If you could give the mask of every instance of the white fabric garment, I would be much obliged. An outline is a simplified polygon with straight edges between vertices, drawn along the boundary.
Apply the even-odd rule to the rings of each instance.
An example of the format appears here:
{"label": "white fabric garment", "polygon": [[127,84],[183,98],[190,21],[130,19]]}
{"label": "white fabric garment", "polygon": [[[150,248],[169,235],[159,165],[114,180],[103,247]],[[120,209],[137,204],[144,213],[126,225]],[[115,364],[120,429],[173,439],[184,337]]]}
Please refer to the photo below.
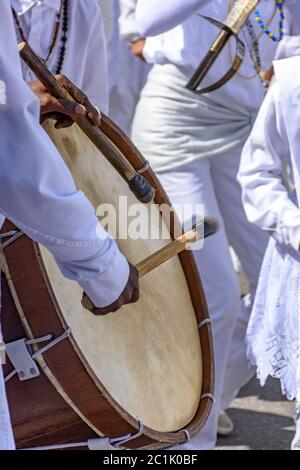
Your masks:
{"label": "white fabric garment", "polygon": [[136,13],[139,27],[145,37],[148,36],[154,36],[164,32],[168,31],[184,21],[199,10],[199,8],[204,6],[211,2],[211,0],[166,0],[162,2],[159,0],[138,0]]}
{"label": "white fabric garment", "polygon": [[[215,0],[164,0],[164,3],[159,0],[138,0],[137,9],[137,18],[139,27],[143,32],[145,36],[153,36],[170,30],[187,19],[209,3],[221,3]],[[293,16],[293,23],[298,29],[300,26],[300,6],[298,0],[287,0],[286,3],[289,11],[289,15]],[[222,3],[226,4],[226,0],[224,0]],[[293,30],[292,35],[296,34]]]}
{"label": "white fabric garment", "polygon": [[137,0],[119,0],[120,8],[120,15],[118,20],[120,33],[121,37],[128,43],[140,37],[139,30],[136,19],[136,10]]}
{"label": "white fabric garment", "polygon": [[39,109],[38,102],[22,79],[12,17],[9,7],[9,0],[1,2],[0,55],[0,119],[2,142],[0,149],[0,211],[21,228],[31,237],[46,246],[54,255],[64,275],[79,282],[92,298],[96,305],[103,306],[108,305],[120,295],[127,281],[129,272],[127,262],[119,252],[115,243],[100,226],[93,207],[81,192],[77,191],[71,176],[61,157],[39,124]]}
{"label": "white fabric garment", "polygon": [[266,383],[267,377],[271,376],[280,380],[282,392],[290,400],[297,399],[297,408],[300,407],[299,343],[300,339],[299,320],[300,305],[299,296],[300,262],[300,254],[292,248],[282,245],[271,237],[261,270],[257,292],[247,332],[248,352],[248,357],[257,368],[257,376],[262,386]]}
{"label": "white fabric garment", "polygon": [[148,74],[151,67],[132,54],[127,45],[127,43],[138,36],[138,32],[135,21],[135,8],[136,0],[112,0],[113,4],[114,22],[114,27],[111,39],[108,43],[109,83],[110,92],[109,99],[109,114],[111,118],[126,134],[130,134],[132,121],[136,105],[139,99],[140,93],[145,83]]}
{"label": "white fabric garment", "polygon": [[[174,0],[166,0],[162,3],[158,0],[138,0],[137,13],[137,20],[140,31],[146,37],[155,33],[156,37],[148,38],[144,50],[144,56],[148,62],[161,64],[170,63],[186,68],[190,77],[208,51],[219,30],[202,18],[198,14],[209,16],[224,21],[229,11],[229,0],[198,1],[192,0]],[[229,97],[238,102],[248,110],[257,110],[261,104],[265,93],[264,87],[259,77],[255,73],[255,68],[247,47],[246,56],[239,73],[228,83],[224,87]],[[213,83],[224,75],[231,66],[235,52],[234,40],[225,48],[203,82],[203,87]],[[277,44],[270,40],[265,34],[261,34],[261,30],[255,21],[253,14],[251,20],[255,33],[259,38],[259,47],[262,70],[270,69],[276,53]],[[286,18],[285,27],[285,35],[298,34],[300,30],[299,26],[295,22],[290,8],[296,8],[293,0],[287,0],[285,11]],[[261,0],[258,7],[266,23],[272,16],[276,5],[275,0]],[[269,27],[274,34],[278,36],[278,30],[279,14],[278,9]],[[240,36],[246,45],[252,42],[248,31],[245,27]],[[246,80],[242,77],[255,77]],[[169,31],[163,32],[170,28],[174,28]],[[247,93],[244,92],[247,86]]]}
{"label": "white fabric garment", "polygon": [[[247,333],[249,359],[256,364],[258,377],[263,385],[269,375],[280,379],[283,393],[290,399],[296,398],[298,417],[300,409],[300,330],[299,320],[300,304],[299,298],[300,258],[299,248],[300,238],[300,221],[299,198],[300,192],[299,131],[299,85],[300,57],[294,57],[274,63],[277,82],[273,86],[263,105],[252,133],[243,153],[239,178],[243,188],[243,198],[248,218],[272,235],[265,257],[260,277],[256,298]],[[295,191],[291,191],[284,181],[284,169],[288,163],[292,171],[291,177],[295,183]],[[298,441],[299,447],[299,425],[297,425]]]}
{"label": "white fabric garment", "polygon": [[[299,139],[299,126],[298,122],[299,108],[299,81],[298,74],[300,63],[299,56],[289,58],[284,61],[276,61],[274,64],[275,73],[278,80],[278,85],[280,97],[281,108],[287,134],[289,145],[291,163],[293,171],[296,195],[296,199],[300,202],[300,166],[298,149]],[[295,78],[292,74],[296,73]],[[294,119],[290,119],[292,115]]]}
{"label": "white fabric garment", "polygon": [[[252,299],[256,284],[251,288],[252,296],[249,294],[241,300],[240,307],[238,311],[231,343],[225,370],[222,388],[221,401],[220,409],[225,410],[229,408],[233,401],[237,396],[241,388],[245,385],[255,376],[256,368],[252,365],[247,356],[246,349],[246,342],[245,338],[252,307]],[[252,280],[257,282],[257,273],[260,267],[262,254],[262,247],[265,246],[265,237],[259,237],[259,249],[253,258],[254,262]],[[245,256],[243,256],[243,260],[246,264],[249,270],[251,255],[245,262]],[[246,246],[250,241],[250,237],[244,242]],[[257,237],[257,233],[251,232],[253,236]]]}
{"label": "white fabric garment", "polygon": [[[1,356],[2,351],[0,350],[0,450],[15,450],[15,445],[13,435],[10,423],[10,420],[8,406],[6,399],[6,395],[3,374],[1,361],[2,355]],[[1,348],[2,337],[1,330],[1,264],[0,266],[0,348]]]}
{"label": "white fabric garment", "polygon": [[8,406],[5,396],[5,388],[2,368],[0,364],[0,450],[14,450],[15,448],[14,440],[10,423],[9,413]]}
{"label": "white fabric garment", "polygon": [[[241,304],[239,286],[232,263],[228,246],[232,244],[241,260],[245,271],[250,282],[251,294],[254,295],[261,261],[265,250],[267,237],[255,227],[248,223],[241,202],[241,191],[236,179],[244,138],[227,148],[223,147],[222,152],[213,154],[209,152],[202,159],[197,159],[201,146],[205,146],[205,128],[201,127],[206,115],[208,123],[210,114],[203,111],[197,97],[184,93],[184,76],[173,66],[154,66],[142,95],[133,124],[132,137],[145,157],[155,166],[158,159],[156,148],[162,160],[166,160],[176,152],[179,144],[183,164],[157,173],[173,204],[204,204],[206,216],[217,218],[221,224],[220,232],[206,241],[203,250],[194,254],[202,279],[213,323],[213,331],[216,371],[216,403],[208,424],[199,436],[182,448],[189,449],[212,449],[216,442],[218,413],[222,405],[227,407],[238,389],[252,377],[254,371],[248,368],[244,338],[250,310]],[[194,154],[195,158],[188,164],[186,155]],[[219,131],[215,131],[215,138],[217,141]],[[228,358],[231,362],[225,368]],[[222,137],[218,144],[222,146]],[[231,346],[233,334],[234,340]]]}
{"label": "white fabric garment", "polygon": [[[229,152],[222,157],[223,165],[218,165],[218,157],[213,157],[196,162],[171,171],[159,173],[159,178],[167,193],[173,205],[179,206],[183,204],[198,204],[203,203],[205,207],[205,215],[216,218],[220,223],[220,229],[218,234],[206,240],[202,250],[193,252],[200,273],[207,300],[212,323],[215,365],[215,403],[210,417],[205,427],[198,436],[179,448],[187,450],[204,450],[213,449],[216,443],[217,433],[217,422],[220,409],[230,403],[238,389],[247,382],[254,374],[254,369],[250,368],[246,356],[246,350],[244,341],[247,323],[250,312],[240,299],[240,290],[228,248],[229,242],[234,245],[237,252],[243,260],[248,275],[252,282],[252,292],[255,288],[261,259],[264,250],[265,240],[264,234],[248,223],[239,201],[240,189],[234,177],[233,168],[237,171],[238,159],[238,152]],[[233,334],[237,339],[232,343]]]}
{"label": "white fabric garment", "polygon": [[106,41],[108,43],[111,41],[113,33],[114,25],[114,0],[97,0],[100,6],[103,18],[104,29],[105,33]]}
{"label": "white fabric garment", "polygon": [[135,143],[148,157],[154,170],[159,172],[166,171],[191,163],[195,160],[217,156],[222,159],[223,154],[235,149],[242,148],[250,132],[256,117],[256,112],[246,108],[237,101],[229,96],[224,88],[208,95],[198,95],[191,92],[185,87],[188,79],[188,72],[171,64],[165,65],[154,65],[146,84],[141,94],[141,99],[136,111],[133,128],[133,136]]}
{"label": "white fabric garment", "polygon": [[[107,55],[102,16],[97,0],[78,0],[69,2],[69,26],[67,34],[66,52],[62,72],[70,78],[89,98],[92,103],[107,114],[108,108],[108,88],[107,65]],[[60,0],[11,0],[12,5],[19,17],[22,29],[29,43],[35,52],[44,59],[48,56],[49,50],[52,43],[56,21],[56,15],[60,8]],[[54,51],[47,63],[52,72],[56,72],[61,49],[62,28]],[[24,80],[29,81],[35,79],[34,75],[26,66],[22,64]],[[18,41],[22,40],[18,35]]]}
{"label": "white fabric garment", "polygon": [[[258,77],[247,79],[242,77],[253,77],[254,66],[248,52],[240,74],[236,76],[219,91],[203,96],[197,96],[186,90],[185,86],[193,71],[209,48],[218,31],[197,15],[195,11],[223,20],[228,12],[228,2],[223,0],[210,1],[200,10],[200,3],[190,0],[167,0],[158,4],[157,0],[138,0],[137,19],[142,34],[163,33],[154,38],[148,38],[144,52],[147,59],[155,64],[142,93],[133,124],[132,137],[144,155],[157,170],[171,200],[183,203],[194,196],[197,187],[206,187],[197,197],[199,203],[204,202],[207,215],[216,216],[226,224],[227,239],[215,244],[214,249],[208,250],[209,240],[205,246],[202,255],[207,257],[206,262],[199,262],[199,269],[203,280],[213,326],[216,370],[216,403],[212,414],[203,432],[182,448],[197,449],[210,449],[215,446],[217,430],[217,418],[220,407],[226,407],[236,392],[252,375],[253,370],[247,368],[245,336],[250,306],[242,309],[237,299],[238,287],[234,287],[235,275],[230,260],[230,270],[225,268],[226,277],[224,282],[222,269],[218,264],[226,263],[228,267],[228,241],[234,248],[249,280],[252,299],[255,292],[260,268],[267,242],[267,235],[249,224],[241,204],[241,194],[236,178],[241,152],[265,93],[264,87]],[[263,71],[269,69],[277,52],[277,45],[260,32],[252,17],[253,27],[259,39],[262,67]],[[212,83],[223,75],[230,65],[230,50],[227,46],[207,78],[206,84]],[[259,8],[266,21],[271,18],[276,6],[275,1],[261,0]],[[296,34],[297,30],[292,21],[292,15],[286,9],[286,32]],[[193,168],[189,173],[198,174],[198,186],[193,179],[184,175],[188,166]],[[269,28],[278,34],[278,11]],[[175,172],[182,175],[172,185],[167,182]],[[217,211],[211,212],[209,201],[217,200]],[[250,35],[245,29],[241,36],[248,44]],[[173,23],[167,25],[163,20],[171,18]],[[206,165],[209,169],[206,174],[201,169]],[[182,14],[186,14],[184,23],[179,24],[183,19]],[[178,18],[176,11],[177,7],[181,9]],[[175,28],[164,33],[170,26]],[[229,313],[227,305],[232,305]]]}

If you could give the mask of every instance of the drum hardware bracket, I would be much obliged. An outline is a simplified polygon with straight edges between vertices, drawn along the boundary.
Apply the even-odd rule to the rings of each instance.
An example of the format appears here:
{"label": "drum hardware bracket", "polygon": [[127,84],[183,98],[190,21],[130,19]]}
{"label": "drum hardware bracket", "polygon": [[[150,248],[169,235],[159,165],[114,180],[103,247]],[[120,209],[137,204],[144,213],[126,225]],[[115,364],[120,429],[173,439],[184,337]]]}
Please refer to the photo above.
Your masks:
{"label": "drum hardware bracket", "polygon": [[1,241],[7,238],[8,238],[8,240],[0,245],[0,253],[4,251],[4,249],[13,243],[22,236],[24,235],[24,232],[23,231],[13,230],[11,231],[6,233],[0,234],[0,239]]}
{"label": "drum hardware bracket", "polygon": [[[71,330],[69,327],[63,334],[58,337],[54,338],[52,334],[39,338],[30,340],[24,339],[25,338],[5,344],[7,354],[14,368],[14,370],[5,377],[5,384],[18,373],[19,381],[26,381],[37,377],[41,374],[35,359],[65,339],[70,336]],[[31,345],[36,345],[45,342],[50,340],[50,342],[37,351],[33,353],[31,349]]]}
{"label": "drum hardware bracket", "polygon": [[137,173],[141,175],[142,174],[150,169],[150,165],[149,161],[145,161],[145,163],[144,167],[143,167],[139,170],[137,170]]}
{"label": "drum hardware bracket", "polygon": [[141,422],[139,422],[139,430],[137,433],[119,437],[109,439],[109,444],[114,447],[113,448],[117,450],[121,450],[123,445],[143,435],[144,433],[144,424]]}
{"label": "drum hardware bracket", "polygon": [[206,325],[211,325],[212,323],[211,319],[210,318],[206,318],[208,319],[205,319],[198,324],[198,329],[200,329]]}
{"label": "drum hardware bracket", "polygon": [[139,422],[139,430],[137,433],[113,438],[101,438],[91,439],[85,442],[75,443],[70,443],[47,446],[32,448],[25,449],[23,450],[37,451],[52,450],[67,449],[83,447],[88,447],[88,449],[92,451],[109,450],[122,450],[121,446],[143,435],[144,433],[144,427],[143,423]]}
{"label": "drum hardware bracket", "polygon": [[186,437],[186,441],[184,442],[187,442],[191,440],[191,436],[189,431],[187,429],[183,429],[179,431],[179,435],[180,433],[184,433]]}
{"label": "drum hardware bracket", "polygon": [[201,400],[206,399],[210,399],[214,405],[215,401],[216,402],[214,395],[210,393],[205,393],[207,394],[203,394],[200,399]]}

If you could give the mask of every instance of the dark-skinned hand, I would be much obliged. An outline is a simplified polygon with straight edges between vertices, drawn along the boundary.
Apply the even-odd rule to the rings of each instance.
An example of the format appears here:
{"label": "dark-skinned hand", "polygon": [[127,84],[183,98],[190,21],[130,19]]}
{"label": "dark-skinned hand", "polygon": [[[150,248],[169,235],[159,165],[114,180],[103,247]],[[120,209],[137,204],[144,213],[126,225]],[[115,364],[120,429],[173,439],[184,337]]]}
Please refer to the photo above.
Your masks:
{"label": "dark-skinned hand", "polygon": [[132,43],[131,43],[130,47],[131,51],[134,55],[140,59],[145,62],[145,59],[143,53],[144,48],[145,44],[145,40],[146,39],[142,38],[137,41]]}
{"label": "dark-skinned hand", "polygon": [[137,302],[139,298],[140,294],[139,287],[139,273],[133,265],[129,263],[130,272],[128,281],[121,295],[115,302],[108,306],[103,308],[99,308],[95,307],[93,303],[89,298],[86,293],[83,294],[82,303],[83,306],[97,316],[103,316],[117,311],[124,305]]}
{"label": "dark-skinned hand", "polygon": [[39,80],[32,81],[28,84],[33,92],[38,98],[40,102],[41,116],[41,123],[45,120],[50,118],[56,121],[55,127],[58,129],[69,127],[74,123],[74,118],[87,115],[94,126],[99,126],[101,119],[101,114],[90,102],[86,95],[73,84],[68,78],[63,75],[57,75],[56,78],[59,82],[73,98],[76,102],[55,98],[51,94]]}

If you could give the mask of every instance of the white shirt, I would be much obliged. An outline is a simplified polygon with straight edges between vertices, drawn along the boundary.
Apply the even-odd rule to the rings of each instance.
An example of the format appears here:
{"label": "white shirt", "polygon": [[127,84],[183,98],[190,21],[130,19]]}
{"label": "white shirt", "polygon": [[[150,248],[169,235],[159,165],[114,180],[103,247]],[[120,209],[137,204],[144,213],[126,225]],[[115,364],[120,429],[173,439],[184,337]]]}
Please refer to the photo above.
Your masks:
{"label": "white shirt", "polygon": [[120,6],[119,28],[121,37],[128,43],[140,37],[139,30],[136,19],[136,10],[137,0],[119,0]]}
{"label": "white shirt", "polygon": [[[129,267],[127,261],[120,253],[115,242],[99,224],[94,209],[84,195],[76,189],[72,177],[58,152],[39,124],[39,106],[37,100],[23,80],[22,76],[9,0],[1,0],[0,12],[0,124],[1,134],[0,157],[0,212],[22,229],[28,236],[47,247],[53,254],[64,276],[78,282],[97,306],[102,307],[109,305],[119,297],[127,282],[129,275]],[[83,2],[79,0],[82,14]]]}
{"label": "white shirt", "polygon": [[[69,28],[67,34],[66,52],[62,72],[70,78],[89,98],[92,103],[107,114],[108,108],[108,88],[107,65],[107,56],[102,14],[98,4],[97,0],[69,0],[69,7],[70,14],[69,21]],[[11,5],[18,14],[22,29],[29,43],[35,52],[44,59],[48,56],[53,37],[56,21],[56,16],[60,9],[61,0],[11,0]],[[61,47],[62,29],[54,51],[48,62],[49,67],[54,74],[57,69]],[[23,75],[26,81],[30,81],[36,77],[23,65]],[[18,41],[22,40],[18,35]]]}
{"label": "white shirt", "polygon": [[[290,191],[285,183],[284,174],[287,163],[292,169],[292,180],[299,170],[300,165],[299,156],[299,136],[296,149],[296,165],[291,159],[291,146],[286,127],[291,125],[291,121],[286,121],[283,113],[282,102],[282,96],[278,82],[275,82],[268,93],[259,113],[251,135],[245,146],[242,156],[239,177],[243,192],[243,202],[248,219],[273,235],[281,244],[293,246],[297,250],[299,249],[300,237],[300,209],[296,203],[297,198]],[[289,113],[293,118],[299,134],[299,111],[297,116],[291,106]],[[298,56],[298,65],[294,69],[293,76],[300,75],[300,61]],[[287,60],[279,61],[280,67],[286,67]],[[292,87],[287,87],[287,92],[292,95]],[[295,107],[299,107],[299,98],[298,105],[295,101]],[[300,84],[299,78],[297,84],[298,88]]]}
{"label": "white shirt", "polygon": [[[198,15],[206,15],[224,21],[229,12],[229,0],[160,0],[138,0],[136,15],[140,33],[145,36],[157,35],[147,39],[144,51],[144,56],[148,62],[161,64],[170,63],[190,69],[190,75],[196,69],[209,49],[219,30]],[[264,97],[265,91],[260,78],[246,79],[237,74],[224,88],[230,96],[250,111],[254,111],[258,109]],[[212,84],[223,76],[231,66],[235,53],[234,39],[222,53],[204,81],[203,85]],[[252,14],[252,22],[256,36],[260,35],[259,44],[262,70],[269,70],[276,55],[277,44],[261,33],[260,27],[256,23]],[[288,0],[285,10],[286,18],[285,26],[286,34],[300,34],[300,26],[294,22],[295,15],[291,13],[290,7],[297,9],[299,2],[295,8],[293,0]],[[275,8],[275,0],[261,0],[258,7],[266,23],[271,18]],[[253,77],[255,73],[255,68],[247,47],[245,60],[239,72],[245,77]],[[278,10],[269,28],[278,36],[279,14]],[[251,44],[251,39],[246,27],[241,34],[241,39],[247,44]],[[300,37],[296,42],[300,46]]]}

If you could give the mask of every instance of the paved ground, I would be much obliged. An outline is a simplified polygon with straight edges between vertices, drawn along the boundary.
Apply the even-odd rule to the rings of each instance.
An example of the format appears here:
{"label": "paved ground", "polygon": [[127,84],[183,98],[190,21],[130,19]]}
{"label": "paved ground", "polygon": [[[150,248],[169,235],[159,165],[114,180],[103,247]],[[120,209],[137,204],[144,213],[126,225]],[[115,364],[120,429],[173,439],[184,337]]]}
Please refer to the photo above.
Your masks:
{"label": "paved ground", "polygon": [[218,440],[218,449],[223,450],[288,450],[294,433],[294,423],[292,418],[294,406],[292,402],[287,402],[281,394],[279,381],[274,380],[270,380],[264,388],[260,387],[257,381],[254,378],[248,385],[244,387],[228,412],[235,424],[235,429],[232,435]]}

